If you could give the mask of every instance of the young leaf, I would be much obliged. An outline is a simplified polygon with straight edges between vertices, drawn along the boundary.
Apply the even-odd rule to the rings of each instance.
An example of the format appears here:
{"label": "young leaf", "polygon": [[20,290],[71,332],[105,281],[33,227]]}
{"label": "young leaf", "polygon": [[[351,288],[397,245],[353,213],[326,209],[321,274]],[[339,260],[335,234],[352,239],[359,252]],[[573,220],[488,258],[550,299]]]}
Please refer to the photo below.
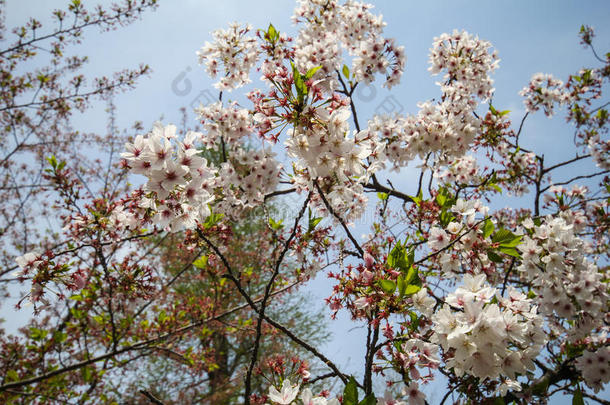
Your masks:
{"label": "young leaf", "polygon": [[492,242],[495,243],[507,243],[511,241],[515,238],[514,234],[508,230],[501,228],[496,232],[492,238]]}
{"label": "young leaf", "polygon": [[358,395],[357,384],[353,376],[351,376],[348,382],[345,387],[343,394],[343,405],[358,405]]}
{"label": "young leaf", "polygon": [[313,218],[311,209],[308,209],[308,233],[311,233],[315,228],[322,220],[324,218],[320,217],[314,217]]}
{"label": "young leaf", "polygon": [[422,285],[412,284],[410,285],[408,285],[405,290],[405,295],[409,296],[414,294],[420,291],[422,287],[420,286]]}
{"label": "young leaf", "polygon": [[279,34],[275,28],[272,24],[269,24],[268,30],[267,33],[268,38],[267,39],[271,42],[275,42],[279,36]]}
{"label": "young leaf", "polygon": [[501,246],[497,249],[501,252],[513,257],[518,258],[520,259],[521,257],[520,253],[513,247],[506,247],[502,245],[499,245]]}
{"label": "young leaf", "polygon": [[497,185],[498,184],[493,183],[489,183],[488,186],[492,188],[498,192],[498,193],[502,194],[502,188]]}
{"label": "young leaf", "polygon": [[377,403],[376,396],[375,398],[374,394],[369,394],[361,401],[360,401],[358,405],[376,405]]}
{"label": "young leaf", "polygon": [[522,236],[520,235],[514,235],[513,239],[506,242],[502,242],[500,245],[500,246],[507,247],[515,247],[521,243]]}
{"label": "young leaf", "polygon": [[349,80],[350,72],[348,66],[344,64],[342,70],[343,75]]}
{"label": "young leaf", "polygon": [[409,196],[414,203],[415,203],[417,207],[420,207],[421,203],[423,200],[423,194],[421,190],[420,191],[417,196]]}
{"label": "young leaf", "polygon": [[276,231],[282,228],[283,226],[283,220],[276,221],[271,218],[269,218],[269,223],[272,229]]}
{"label": "young leaf", "polygon": [[580,386],[578,386],[574,393],[572,401],[572,405],[585,405],[582,392],[580,388]]}
{"label": "young leaf", "polygon": [[208,261],[208,257],[207,255],[203,255],[197,259],[193,262],[193,265],[197,268],[201,269],[205,269],[207,266]]}
{"label": "young leaf", "polygon": [[401,274],[398,278],[397,280],[397,284],[399,295],[401,298],[404,297],[408,285],[407,282],[405,280],[405,276]]}
{"label": "young leaf", "polygon": [[489,219],[487,219],[484,224],[483,233],[483,234],[485,238],[489,237],[493,232],[495,227],[494,226],[493,222]]}
{"label": "young leaf", "polygon": [[[221,221],[224,216],[224,214],[211,212],[209,217],[207,219],[205,223],[204,222],[204,227],[205,229],[209,229],[211,228]],[[207,205],[210,209],[210,212],[211,210],[211,206]]]}
{"label": "young leaf", "polygon": [[393,294],[396,289],[396,284],[394,281],[381,279],[379,282],[379,284],[382,289],[386,294],[391,295]]}
{"label": "young leaf", "polygon": [[414,260],[414,250],[408,251],[403,244],[399,241],[394,247],[388,256],[387,265],[391,268],[397,269],[404,273],[407,272]]}
{"label": "young leaf", "polygon": [[306,72],[305,79],[307,80],[312,78],[319,69],[321,69],[322,66],[317,66],[313,68],[312,68]]}
{"label": "young leaf", "polygon": [[503,260],[501,256],[500,256],[492,250],[488,250],[487,253],[489,260],[496,263],[501,263]]}

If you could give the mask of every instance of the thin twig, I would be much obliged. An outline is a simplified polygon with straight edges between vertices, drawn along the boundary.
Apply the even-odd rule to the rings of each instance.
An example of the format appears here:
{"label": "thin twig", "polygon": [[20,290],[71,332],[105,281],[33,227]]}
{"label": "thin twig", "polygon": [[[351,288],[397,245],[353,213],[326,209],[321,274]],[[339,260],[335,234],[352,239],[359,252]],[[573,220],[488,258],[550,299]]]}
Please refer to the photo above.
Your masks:
{"label": "thin twig", "polygon": [[342,226],[348,237],[351,241],[354,246],[357,250],[361,258],[365,255],[363,250],[348,228],[344,221],[334,210],[330,204],[327,200],[324,194],[316,180],[313,181],[314,185],[329,212],[337,219]]}

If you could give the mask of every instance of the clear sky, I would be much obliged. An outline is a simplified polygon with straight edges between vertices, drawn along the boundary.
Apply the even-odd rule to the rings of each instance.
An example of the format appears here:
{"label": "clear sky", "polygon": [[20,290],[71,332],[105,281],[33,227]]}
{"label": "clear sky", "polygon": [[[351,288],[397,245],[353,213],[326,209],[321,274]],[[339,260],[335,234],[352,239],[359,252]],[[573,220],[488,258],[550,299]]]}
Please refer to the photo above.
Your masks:
{"label": "clear sky", "polygon": [[[563,80],[584,66],[598,66],[590,52],[580,46],[577,34],[582,23],[595,27],[597,48],[602,54],[610,50],[610,1],[600,0],[583,2],[550,0],[481,1],[402,1],[380,0],[371,2],[387,23],[385,34],[405,46],[407,57],[406,70],[400,85],[388,92],[380,87],[366,88],[355,96],[362,125],[376,111],[392,108],[406,112],[415,112],[417,102],[437,97],[439,92],[427,70],[428,51],[435,36],[456,29],[464,29],[491,42],[498,51],[501,63],[494,76],[496,91],[493,103],[501,110],[510,109],[516,122],[524,113],[519,92],[533,74],[539,72],[552,73]],[[136,90],[116,96],[119,126],[128,127],[134,120],[142,121],[146,129],[163,115],[165,123],[178,121],[178,108],[196,105],[217,94],[211,80],[197,63],[195,52],[211,37],[211,31],[225,27],[230,21],[249,22],[256,28],[266,28],[271,21],[280,32],[295,33],[295,28],[290,19],[294,6],[293,1],[183,0],[161,0],[158,11],[146,13],[141,21],[116,31],[102,34],[95,30],[85,31],[83,43],[72,49],[91,58],[85,72],[89,75],[107,75],[114,71],[144,63],[151,65],[153,72],[149,78],[142,79]],[[547,156],[562,158],[561,140],[571,139],[572,134],[561,119],[549,120],[540,114],[527,122],[523,138],[524,146],[543,146]],[[362,329],[353,329],[348,320],[341,318],[337,325],[330,324],[335,338],[324,350],[341,365],[355,371],[360,364],[364,339]],[[64,6],[68,1],[48,0],[7,0],[6,27],[24,23],[30,15],[44,21],[51,9]],[[75,128],[84,131],[105,131],[106,123],[105,105],[101,105],[74,119]],[[309,287],[318,298],[329,296],[330,283],[320,276]],[[409,170],[392,176],[393,182],[408,188],[414,181]],[[432,390],[428,390],[430,403],[439,402]],[[237,90],[226,97],[242,100]],[[367,232],[366,227],[358,225],[358,234]]]}

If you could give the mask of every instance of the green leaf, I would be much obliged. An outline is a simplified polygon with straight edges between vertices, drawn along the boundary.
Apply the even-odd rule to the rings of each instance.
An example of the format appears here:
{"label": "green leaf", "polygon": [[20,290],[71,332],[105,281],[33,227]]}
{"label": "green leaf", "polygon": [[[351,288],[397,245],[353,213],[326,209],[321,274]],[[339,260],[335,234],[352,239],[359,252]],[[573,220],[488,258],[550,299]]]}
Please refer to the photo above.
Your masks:
{"label": "green leaf", "polygon": [[408,285],[405,291],[405,295],[409,296],[414,294],[420,291],[422,287],[420,286],[422,285],[412,284],[410,285]]}
{"label": "green leaf", "polygon": [[358,405],[358,395],[357,384],[353,376],[351,376],[348,382],[345,387],[343,394],[343,405]]}
{"label": "green leaf", "polygon": [[361,401],[360,401],[358,405],[376,405],[377,401],[375,396],[373,395],[375,394],[369,394]]}
{"label": "green leaf", "polygon": [[349,80],[350,72],[348,66],[344,64],[342,70],[343,75]]}
{"label": "green leaf", "polygon": [[19,380],[19,376],[17,372],[14,370],[8,370],[6,374],[6,382],[17,381]]}
{"label": "green leaf", "polygon": [[397,284],[399,295],[401,298],[404,297],[408,285],[407,282],[405,280],[405,276],[401,274],[398,278],[397,280]]}
{"label": "green leaf", "polygon": [[307,88],[303,80],[303,78],[301,74],[296,67],[292,61],[291,62],[291,67],[292,65],[294,84],[297,91],[298,103],[301,104],[303,103],[304,97],[307,92]]}
{"label": "green leaf", "polygon": [[440,207],[447,208],[447,209],[454,205],[455,201],[452,197],[451,193],[447,188],[443,187],[438,190],[438,193],[435,199],[437,203]]}
{"label": "green leaf", "polygon": [[224,214],[220,213],[214,213],[212,210],[210,205],[207,206],[209,207],[211,213],[204,224],[204,228],[206,229],[210,229],[211,228],[221,221],[224,216]]}
{"label": "green leaf", "polygon": [[208,261],[208,257],[207,255],[203,255],[197,259],[193,262],[193,265],[197,268],[201,269],[205,269],[207,266]]}
{"label": "green leaf", "polygon": [[47,158],[46,160],[48,161],[52,168],[56,168],[57,166],[57,161],[55,157],[55,156],[52,155],[48,157]]}
{"label": "green leaf", "polygon": [[396,289],[396,284],[394,281],[382,279],[383,280],[379,280],[379,284],[383,291],[389,295],[392,295]]}
{"label": "green leaf", "polygon": [[484,224],[483,230],[483,234],[484,238],[486,238],[490,236],[493,232],[495,228],[493,222],[489,219],[487,219]]}
{"label": "green leaf", "polygon": [[503,397],[496,397],[495,399],[494,397],[493,405],[506,405],[505,401],[504,401]]}
{"label": "green leaf", "polygon": [[269,24],[268,31],[267,29],[267,34],[268,38],[267,39],[271,42],[276,42],[279,36],[279,34],[275,28],[272,24]]}
{"label": "green leaf", "polygon": [[501,252],[510,256],[521,259],[521,257],[520,253],[513,247],[506,247],[501,245],[498,249]]}
{"label": "green leaf", "polygon": [[407,275],[405,280],[407,283],[408,284],[412,284],[418,280],[419,278],[417,269],[412,266],[410,266],[407,272]]}
{"label": "green leaf", "polygon": [[445,227],[456,218],[448,211],[443,209],[443,210],[439,216],[439,220],[442,226]]}
{"label": "green leaf", "polygon": [[[408,324],[408,328],[411,332],[415,332],[419,329],[419,325],[422,318],[418,317],[417,313],[413,311],[409,311],[410,322]],[[402,350],[402,349],[399,344],[399,350]]]}
{"label": "green leaf", "polygon": [[282,227],[283,229],[283,220],[276,221],[271,218],[269,218],[269,223],[272,229],[276,231],[281,229]]}
{"label": "green leaf", "polygon": [[418,270],[411,265],[408,270],[405,278],[405,282],[406,286],[401,296],[406,295],[408,296],[416,293],[420,291],[422,287],[421,288],[422,283],[420,278],[418,274]]}
{"label": "green leaf", "polygon": [[60,343],[64,342],[67,338],[67,333],[60,331],[55,331],[53,334],[53,340],[58,343]]}
{"label": "green leaf", "polygon": [[81,369],[81,374],[85,382],[89,382],[92,381],[92,376],[91,367],[86,366]]}
{"label": "green leaf", "polygon": [[423,195],[421,191],[420,191],[417,196],[409,196],[416,205],[418,207],[420,207],[421,203],[423,200]]}
{"label": "green leaf", "polygon": [[31,326],[30,331],[30,338],[35,341],[39,341],[44,339],[47,335],[48,331],[41,329],[36,328]]}
{"label": "green leaf", "polygon": [[389,195],[390,194],[379,192],[378,191],[377,195],[380,200],[384,201],[388,199]]}
{"label": "green leaf", "polygon": [[444,195],[439,193],[436,197],[436,201],[439,206],[442,207],[444,206],[447,201],[447,197]]}
{"label": "green leaf", "polygon": [[308,80],[312,78],[318,70],[320,70],[322,66],[317,66],[313,68],[309,69],[305,76],[305,79]]}
{"label": "green leaf", "polygon": [[408,271],[409,268],[413,262],[414,258],[414,251],[412,250],[408,252],[405,246],[399,241],[394,247],[388,256],[387,265],[391,268],[397,269],[404,273]]}
{"label": "green leaf", "polygon": [[492,250],[488,250],[487,253],[489,260],[493,261],[491,262],[499,263],[503,262],[503,260],[501,256],[500,256]]}
{"label": "green leaf", "polygon": [[502,194],[502,188],[497,185],[498,184],[493,183],[489,183],[488,186],[492,188],[498,192],[498,193]]}
{"label": "green leaf", "polygon": [[521,243],[522,237],[521,235],[515,235],[513,239],[507,242],[504,242],[500,244],[500,246],[505,247],[515,247],[519,245]]}
{"label": "green leaf", "polygon": [[507,243],[511,241],[515,238],[514,234],[508,230],[501,228],[496,232],[492,238],[492,242],[495,243],[501,243],[499,244]]}
{"label": "green leaf", "polygon": [[400,264],[400,260],[402,260],[404,256],[403,257],[404,248],[399,240],[396,245],[393,248],[388,256],[387,261],[387,265],[391,268],[399,268]]}
{"label": "green leaf", "polygon": [[572,405],[585,405],[582,392],[580,388],[580,386],[578,386],[574,393],[572,401]]}
{"label": "green leaf", "polygon": [[542,396],[546,393],[549,386],[549,380],[550,379],[546,378],[540,382],[536,384],[532,387],[532,393],[533,393],[538,396]]}
{"label": "green leaf", "polygon": [[308,232],[310,232],[314,230],[317,225],[321,222],[323,218],[321,217],[313,217],[312,214],[311,209],[308,209],[308,215],[309,219],[308,228]]}

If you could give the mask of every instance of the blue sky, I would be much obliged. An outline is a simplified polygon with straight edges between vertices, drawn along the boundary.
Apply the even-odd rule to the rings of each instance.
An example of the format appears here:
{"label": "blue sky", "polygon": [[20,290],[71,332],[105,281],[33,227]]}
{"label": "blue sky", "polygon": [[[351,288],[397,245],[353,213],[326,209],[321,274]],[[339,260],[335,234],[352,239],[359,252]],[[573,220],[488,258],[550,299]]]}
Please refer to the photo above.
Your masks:
{"label": "blue sky", "polygon": [[[406,70],[401,84],[389,92],[378,86],[355,96],[362,126],[390,95],[395,107],[405,112],[416,112],[416,103],[439,96],[436,79],[427,73],[428,51],[435,36],[456,29],[464,29],[491,42],[498,51],[501,63],[494,76],[496,91],[493,103],[501,110],[509,109],[516,122],[524,113],[518,90],[527,84],[532,74],[539,72],[552,73],[563,80],[584,66],[597,66],[592,54],[579,45],[577,34],[582,23],[596,28],[596,47],[602,54],[610,49],[610,2],[601,0],[584,2],[548,0],[536,1],[402,1],[380,0],[372,2],[387,23],[385,34],[405,46],[407,57]],[[142,20],[119,30],[101,34],[96,29],[85,32],[83,43],[72,48],[75,53],[89,55],[90,61],[84,72],[88,75],[107,75],[114,71],[144,63],[151,65],[153,72],[150,77],[141,79],[137,89],[116,97],[119,126],[128,127],[134,120],[142,121],[146,129],[158,118],[178,123],[178,109],[217,94],[211,80],[197,63],[195,52],[211,37],[211,31],[224,27],[231,21],[248,22],[256,28],[266,28],[271,21],[279,31],[294,33],[295,29],[290,19],[295,4],[290,1],[249,1],[165,0],[156,12],[147,12]],[[547,156],[558,160],[566,156],[562,144],[573,136],[560,117],[550,121],[540,113],[525,123],[523,146],[541,147]],[[355,371],[360,363],[364,330],[354,329],[348,333],[343,332],[355,326],[342,317],[337,324],[330,324],[336,338],[324,350],[341,365]],[[67,1],[31,0],[7,0],[6,26],[10,27],[25,22],[29,15],[44,20],[51,9],[62,7]],[[106,127],[105,105],[101,104],[83,114],[75,116],[74,125],[78,130],[104,132]],[[318,298],[329,296],[330,283],[319,276],[309,287]],[[395,183],[408,189],[414,182],[411,169],[391,177]],[[241,100],[238,90],[225,97]],[[359,225],[356,234],[366,233],[366,227]],[[9,327],[16,319],[8,313]]]}

